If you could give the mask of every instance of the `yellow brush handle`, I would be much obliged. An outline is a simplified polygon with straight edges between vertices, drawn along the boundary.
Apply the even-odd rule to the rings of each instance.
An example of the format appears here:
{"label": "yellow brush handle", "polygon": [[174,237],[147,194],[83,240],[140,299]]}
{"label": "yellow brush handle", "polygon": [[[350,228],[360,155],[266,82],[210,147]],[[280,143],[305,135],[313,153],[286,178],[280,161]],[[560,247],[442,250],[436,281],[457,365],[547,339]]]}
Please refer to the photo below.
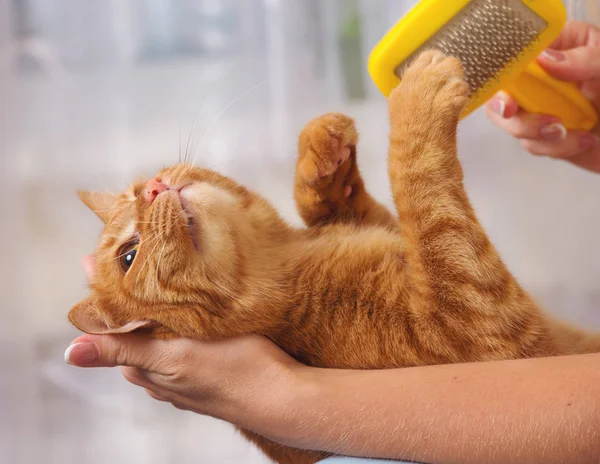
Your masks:
{"label": "yellow brush handle", "polygon": [[535,60],[505,88],[506,92],[515,98],[521,107],[528,112],[555,116],[561,119],[568,130],[581,130],[588,131],[595,127],[598,122],[598,114],[588,99],[583,96],[578,88],[574,84],[561,81],[549,75]]}

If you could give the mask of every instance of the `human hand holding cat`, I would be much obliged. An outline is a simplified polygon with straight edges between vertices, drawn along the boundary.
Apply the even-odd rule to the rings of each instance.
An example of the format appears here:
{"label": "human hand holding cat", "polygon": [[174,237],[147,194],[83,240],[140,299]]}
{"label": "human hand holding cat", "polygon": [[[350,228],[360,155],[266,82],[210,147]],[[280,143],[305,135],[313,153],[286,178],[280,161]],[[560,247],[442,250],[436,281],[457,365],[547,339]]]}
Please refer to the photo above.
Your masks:
{"label": "human hand holding cat", "polygon": [[[66,362],[81,367],[111,367],[122,366],[122,372],[126,380],[145,389],[150,396],[158,400],[172,403],[177,408],[215,417],[243,426],[250,427],[257,417],[261,417],[262,425],[268,427],[268,416],[264,413],[280,402],[276,401],[277,392],[285,392],[287,384],[293,379],[293,366],[302,366],[265,337],[252,336],[213,342],[206,342],[184,339],[160,340],[133,334],[119,335],[83,335],[74,340],[65,353]],[[84,269],[89,280],[93,279],[93,260],[89,256],[84,259]]]}
{"label": "human hand holding cat", "polygon": [[[600,123],[592,132],[574,131],[567,131],[558,118],[546,115],[531,114],[519,108],[517,102],[502,91],[486,105],[487,114],[493,122],[510,134],[521,140],[523,147],[532,154],[566,160],[587,170],[600,173]],[[571,21],[567,25],[560,37],[552,44],[551,48],[539,58],[539,64],[554,77],[566,81],[577,83],[583,94],[600,110],[600,30],[588,23]]]}

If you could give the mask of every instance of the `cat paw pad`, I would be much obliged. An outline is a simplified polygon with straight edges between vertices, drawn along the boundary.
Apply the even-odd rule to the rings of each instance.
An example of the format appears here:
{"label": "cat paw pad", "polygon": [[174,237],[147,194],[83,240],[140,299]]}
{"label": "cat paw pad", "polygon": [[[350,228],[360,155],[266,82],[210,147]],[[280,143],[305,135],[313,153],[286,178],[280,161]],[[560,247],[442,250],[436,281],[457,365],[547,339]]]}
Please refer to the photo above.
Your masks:
{"label": "cat paw pad", "polygon": [[300,143],[299,169],[308,184],[321,181],[332,181],[340,175],[345,176],[349,171],[353,162],[353,158],[358,136],[352,119],[342,114],[336,113],[329,113],[310,122],[301,134]]}

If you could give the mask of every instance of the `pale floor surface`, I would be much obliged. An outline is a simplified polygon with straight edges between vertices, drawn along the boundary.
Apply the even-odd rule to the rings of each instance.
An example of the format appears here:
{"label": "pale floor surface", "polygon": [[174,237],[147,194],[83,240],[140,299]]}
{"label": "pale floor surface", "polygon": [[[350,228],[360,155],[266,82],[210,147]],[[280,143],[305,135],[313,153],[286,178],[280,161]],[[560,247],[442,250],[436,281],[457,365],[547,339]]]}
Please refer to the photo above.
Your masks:
{"label": "pale floor surface", "polygon": [[[136,174],[150,173],[177,158],[180,119],[185,146],[199,93],[188,99],[185,92],[205,70],[176,63],[169,70],[152,68],[98,79],[92,76],[59,86],[33,77],[3,82],[0,89],[5,115],[1,127],[3,177],[2,216],[2,324],[0,328],[0,463],[14,464],[195,463],[261,463],[265,459],[223,422],[182,412],[147,398],[143,391],[125,383],[115,370],[79,370],[63,364],[62,353],[75,333],[65,316],[70,306],[87,293],[79,264],[80,256],[92,250],[100,224],[75,198],[76,188],[119,189]],[[525,286],[553,313],[588,327],[600,329],[600,305],[598,235],[600,228],[600,178],[559,163],[527,156],[512,139],[499,133],[478,112],[461,126],[460,142],[467,187],[481,219],[507,263]],[[287,219],[297,223],[291,191],[294,165],[295,135],[306,120],[328,110],[345,111],[356,118],[362,133],[359,160],[373,195],[390,205],[385,166],[387,120],[385,103],[380,99],[361,104],[335,103],[312,81],[293,91],[282,106],[273,102],[270,83],[258,89],[211,126],[211,121],[236,93],[261,80],[233,79],[234,83],[215,87],[218,96],[204,106],[195,130],[197,147],[206,128],[212,126],[197,162],[228,174],[271,199]]]}

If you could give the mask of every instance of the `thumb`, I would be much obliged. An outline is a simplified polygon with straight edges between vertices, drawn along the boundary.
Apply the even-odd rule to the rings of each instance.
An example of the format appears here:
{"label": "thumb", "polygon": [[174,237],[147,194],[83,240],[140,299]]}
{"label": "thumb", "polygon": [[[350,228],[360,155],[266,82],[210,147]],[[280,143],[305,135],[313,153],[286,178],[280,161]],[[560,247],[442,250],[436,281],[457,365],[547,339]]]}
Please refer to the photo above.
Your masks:
{"label": "thumb", "polygon": [[166,346],[162,341],[132,334],[124,335],[84,335],[74,340],[65,352],[65,360],[68,364],[81,367],[102,367],[131,366],[158,373],[160,369],[161,360],[165,359]]}
{"label": "thumb", "polygon": [[548,72],[553,76],[561,80],[583,82],[596,79],[600,79],[600,47],[585,46],[566,50],[558,50],[548,49],[541,54],[538,60],[539,64]]}

